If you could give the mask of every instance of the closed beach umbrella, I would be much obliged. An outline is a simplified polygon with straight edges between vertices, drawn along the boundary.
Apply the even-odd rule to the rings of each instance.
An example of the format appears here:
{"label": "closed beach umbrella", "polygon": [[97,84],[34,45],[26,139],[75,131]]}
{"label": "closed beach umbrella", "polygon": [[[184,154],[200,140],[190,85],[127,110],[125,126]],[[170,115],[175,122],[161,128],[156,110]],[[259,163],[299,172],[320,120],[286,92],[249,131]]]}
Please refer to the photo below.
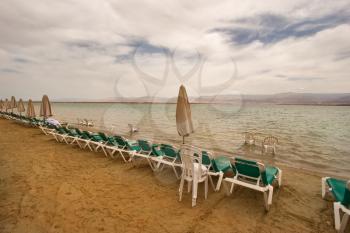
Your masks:
{"label": "closed beach umbrella", "polygon": [[181,84],[179,91],[176,109],[176,121],[178,134],[183,137],[183,144],[184,142],[184,137],[188,136],[192,133],[194,132],[193,127],[191,112],[190,104],[188,98],[185,87]]}
{"label": "closed beach umbrella", "polygon": [[13,113],[13,109],[17,107],[17,105],[16,100],[14,96],[12,96],[11,99],[10,103],[10,107],[12,110]]}
{"label": "closed beach umbrella", "polygon": [[0,101],[0,110],[2,111],[4,107],[4,103],[2,99]]}
{"label": "closed beach umbrella", "polygon": [[35,111],[34,106],[31,99],[30,98],[28,102],[27,113],[27,117],[32,118],[36,117],[35,116]]}
{"label": "closed beach umbrella", "polygon": [[40,109],[40,116],[41,116],[45,119],[52,116],[51,105],[49,99],[47,95],[44,95],[42,99],[42,101]]}
{"label": "closed beach umbrella", "polygon": [[7,111],[7,110],[11,108],[10,105],[10,103],[6,97],[5,101],[5,105],[4,103],[5,107],[6,113]]}
{"label": "closed beach umbrella", "polygon": [[25,108],[23,102],[23,100],[21,99],[19,99],[18,106],[17,105],[17,110],[20,114],[21,116],[22,112],[25,112]]}

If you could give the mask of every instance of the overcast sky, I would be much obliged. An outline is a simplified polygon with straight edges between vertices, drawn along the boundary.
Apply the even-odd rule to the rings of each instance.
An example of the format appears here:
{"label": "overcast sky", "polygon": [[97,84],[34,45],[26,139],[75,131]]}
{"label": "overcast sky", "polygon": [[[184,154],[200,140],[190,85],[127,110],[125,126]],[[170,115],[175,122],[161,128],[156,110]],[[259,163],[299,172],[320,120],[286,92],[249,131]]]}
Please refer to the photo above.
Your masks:
{"label": "overcast sky", "polygon": [[286,92],[339,93],[350,92],[350,0],[332,0],[313,1],[309,0],[279,1],[183,1],[165,0],[161,1],[73,0],[47,1],[37,0],[1,0],[0,8],[0,99],[13,95],[17,97],[38,99],[44,94],[48,94],[52,99],[73,98],[100,99],[119,96],[128,97],[147,96],[164,97],[177,95],[179,84],[184,83],[190,95],[247,94],[268,94]]}

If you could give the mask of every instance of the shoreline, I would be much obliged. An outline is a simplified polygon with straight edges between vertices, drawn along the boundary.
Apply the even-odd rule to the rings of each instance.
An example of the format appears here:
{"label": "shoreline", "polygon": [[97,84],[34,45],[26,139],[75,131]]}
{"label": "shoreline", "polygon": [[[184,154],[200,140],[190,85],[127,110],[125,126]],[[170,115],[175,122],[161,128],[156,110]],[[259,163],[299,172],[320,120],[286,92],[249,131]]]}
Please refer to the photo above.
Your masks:
{"label": "shoreline", "polygon": [[[349,107],[350,103],[342,104],[328,104],[320,103],[322,104],[308,103],[275,103],[261,102],[263,103],[244,101],[244,99],[241,103],[233,102],[191,102],[191,104],[195,105],[208,104],[229,105],[235,106],[238,105],[252,105],[250,106],[259,105],[268,105],[289,106],[318,106],[333,107],[331,106],[340,107]],[[129,101],[131,102],[125,101],[51,101],[51,103],[61,103],[86,104],[100,103],[107,104],[171,104],[175,106],[176,102],[152,102],[144,101],[146,102],[140,101]],[[33,103],[41,103],[41,101],[33,101]]]}
{"label": "shoreline", "polygon": [[210,185],[207,201],[203,197],[203,186],[199,186],[197,206],[192,209],[190,194],[184,193],[182,202],[178,202],[178,183],[171,171],[167,170],[161,173],[153,173],[147,164],[140,164],[135,167],[117,160],[106,159],[102,153],[93,153],[76,147],[58,143],[52,137],[43,135],[39,129],[24,127],[15,123],[0,119],[0,196],[0,205],[3,209],[0,215],[0,232],[7,232],[34,232],[112,232],[116,231],[131,232],[295,232],[334,232],[332,203],[321,198],[321,174],[306,172],[281,166],[283,172],[282,187],[275,190],[271,209],[267,214],[264,209],[262,193],[239,187],[235,189],[233,196],[226,197],[223,186],[219,192],[213,192]]}

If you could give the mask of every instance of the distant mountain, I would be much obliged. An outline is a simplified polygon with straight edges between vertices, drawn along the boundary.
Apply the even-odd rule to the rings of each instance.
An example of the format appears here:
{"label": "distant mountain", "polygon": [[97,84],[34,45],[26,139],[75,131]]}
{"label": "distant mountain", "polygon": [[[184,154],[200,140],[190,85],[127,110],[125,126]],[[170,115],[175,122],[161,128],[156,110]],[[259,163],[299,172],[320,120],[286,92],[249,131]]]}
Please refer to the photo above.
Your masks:
{"label": "distant mountain", "polygon": [[[258,104],[275,104],[298,105],[341,105],[350,106],[350,93],[334,94],[326,94],[304,93],[279,93],[281,94],[263,95],[227,95],[209,96],[193,97],[189,97],[191,103],[230,103],[235,104],[235,103]],[[119,97],[110,97],[112,98],[98,99],[82,99],[78,98],[72,99],[59,99],[53,102],[112,102],[135,103],[176,103],[177,97],[168,98],[150,97],[125,98]]]}
{"label": "distant mountain", "polygon": [[260,95],[248,96],[250,95],[244,97],[245,102],[261,103],[282,104],[291,104],[314,105],[350,105],[350,94],[346,93],[342,94],[325,94],[303,93],[280,93],[282,94],[266,95]]}

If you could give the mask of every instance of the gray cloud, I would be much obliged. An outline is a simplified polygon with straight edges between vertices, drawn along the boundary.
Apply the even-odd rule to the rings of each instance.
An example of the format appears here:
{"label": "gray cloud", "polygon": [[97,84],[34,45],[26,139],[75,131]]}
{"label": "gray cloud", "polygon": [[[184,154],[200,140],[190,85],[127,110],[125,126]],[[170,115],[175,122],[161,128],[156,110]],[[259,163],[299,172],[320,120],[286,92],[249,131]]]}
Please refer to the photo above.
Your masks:
{"label": "gray cloud", "polygon": [[266,44],[275,43],[281,40],[291,37],[296,37],[294,38],[311,36],[323,30],[335,27],[342,24],[350,24],[350,16],[348,12],[341,11],[339,12],[335,12],[331,14],[315,18],[306,17],[306,18],[297,19],[289,18],[286,16],[271,14],[264,14],[248,18],[244,18],[233,20],[232,22],[234,26],[232,28],[228,27],[215,29],[211,31],[221,32],[229,35],[232,41],[238,44],[247,44],[257,40]]}
{"label": "gray cloud", "polygon": [[21,72],[15,69],[7,68],[2,68],[4,69],[0,69],[0,72],[5,73],[19,73]]}
{"label": "gray cloud", "polygon": [[287,80],[290,81],[298,81],[296,82],[301,81],[311,81],[320,80],[323,78],[317,77],[287,77]]}

